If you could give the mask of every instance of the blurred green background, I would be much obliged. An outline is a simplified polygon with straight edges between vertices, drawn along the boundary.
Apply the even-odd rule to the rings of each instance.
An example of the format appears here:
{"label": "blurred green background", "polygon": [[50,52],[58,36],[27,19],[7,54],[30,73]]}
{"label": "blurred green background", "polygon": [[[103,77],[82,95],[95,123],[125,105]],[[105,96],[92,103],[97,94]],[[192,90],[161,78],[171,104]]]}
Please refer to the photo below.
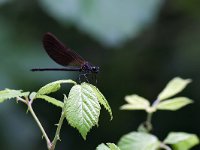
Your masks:
{"label": "blurred green background", "polygon": [[[153,101],[168,81],[177,76],[184,78],[190,78],[194,80],[181,95],[194,99],[195,103],[175,112],[160,111],[153,117],[154,129],[153,133],[159,136],[161,140],[165,137],[169,131],[183,131],[200,135],[200,121],[199,117],[200,109],[200,11],[200,1],[189,0],[153,0],[149,1],[145,0],[95,0],[62,0],[58,1],[52,0],[0,0],[0,89],[8,88],[19,89],[26,91],[36,91],[44,84],[60,79],[77,79],[78,73],[58,72],[30,72],[30,68],[45,67],[60,67],[50,59],[43,49],[41,40],[44,33],[49,31],[56,35],[64,43],[76,51],[89,61],[100,66],[101,70],[98,76],[98,87],[106,97],[110,104],[113,111],[114,119],[110,123],[109,116],[106,111],[102,109],[98,128],[94,127],[88,135],[86,141],[83,140],[79,133],[65,122],[62,129],[61,136],[62,141],[58,143],[57,149],[79,150],[78,149],[92,150],[99,144],[103,142],[117,142],[122,135],[135,130],[140,123],[146,118],[145,113],[140,111],[120,111],[119,107],[125,103],[124,96],[130,94],[138,94],[147,98]],[[46,149],[46,145],[45,140],[42,140],[41,134],[30,114],[26,114],[26,107],[20,103],[17,104],[13,101],[8,101],[0,105],[0,150],[41,150]],[[43,101],[39,100],[34,103],[34,108],[52,140],[56,127],[54,126],[58,121],[61,110]],[[63,91],[54,96],[62,100],[62,93],[69,93],[69,86],[65,86]],[[195,149],[199,149],[198,145]]]}

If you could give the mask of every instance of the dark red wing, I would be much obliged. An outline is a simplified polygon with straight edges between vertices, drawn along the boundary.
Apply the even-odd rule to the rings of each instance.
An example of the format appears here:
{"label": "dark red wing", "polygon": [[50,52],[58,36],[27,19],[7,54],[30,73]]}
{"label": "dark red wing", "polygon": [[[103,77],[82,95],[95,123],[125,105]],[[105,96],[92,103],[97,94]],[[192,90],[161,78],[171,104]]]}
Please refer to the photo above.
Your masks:
{"label": "dark red wing", "polygon": [[54,35],[48,32],[48,33],[45,34],[43,38],[43,44],[44,48],[49,56],[57,63],[63,66],[68,66],[69,64],[74,65],[80,65],[86,62],[85,61],[85,60],[75,52],[71,50],[70,49],[65,47],[63,43],[58,40]]}

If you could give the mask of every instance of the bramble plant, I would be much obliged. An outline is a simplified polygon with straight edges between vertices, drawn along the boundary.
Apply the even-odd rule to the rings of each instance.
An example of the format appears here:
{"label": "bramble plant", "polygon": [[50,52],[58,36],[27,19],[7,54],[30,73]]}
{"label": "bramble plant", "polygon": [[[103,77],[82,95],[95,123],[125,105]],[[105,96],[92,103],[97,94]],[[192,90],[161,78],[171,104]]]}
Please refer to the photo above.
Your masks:
{"label": "bramble plant", "polygon": [[[93,85],[88,83],[84,83],[78,84],[74,81],[70,80],[59,80],[45,85],[36,92],[25,92],[18,90],[7,89],[0,91],[0,103],[6,101],[6,100],[15,98],[17,101],[22,102],[27,105],[29,111],[32,115],[41,131],[47,143],[48,150],[54,150],[57,142],[60,138],[59,136],[63,121],[65,117],[70,125],[78,130],[84,139],[86,139],[87,134],[93,126],[98,125],[98,121],[100,113],[100,104],[104,106],[107,111],[109,112],[111,119],[113,118],[111,109],[107,101],[101,92]],[[119,108],[122,110],[142,110],[146,111],[147,115],[146,121],[139,126],[137,131],[131,132],[121,137],[117,145],[113,143],[100,144],[95,150],[158,150],[162,149],[169,150],[188,150],[199,143],[199,139],[197,135],[183,132],[170,132],[167,136],[163,141],[160,140],[154,135],[151,132],[153,128],[152,122],[152,118],[153,114],[159,110],[175,111],[189,104],[193,103],[193,101],[186,97],[173,97],[182,91],[191,81],[190,79],[184,79],[177,77],[170,81],[164,89],[158,96],[151,106],[150,103],[147,99],[135,94],[126,96],[125,99],[127,103]],[[60,119],[57,125],[57,129],[54,137],[52,141],[49,138],[40,122],[35,113],[32,107],[32,103],[38,99],[42,99],[62,109]],[[73,84],[73,85],[67,97],[64,93],[64,98],[63,102],[56,99],[47,95],[51,93],[57,91],[61,88],[61,84]]]}
{"label": "bramble plant", "polygon": [[169,150],[188,150],[199,143],[199,139],[197,135],[183,132],[170,132],[165,139],[161,141],[154,135],[150,133],[152,131],[153,127],[151,122],[153,114],[159,110],[175,111],[189,104],[193,103],[193,101],[186,97],[177,97],[171,98],[183,90],[191,81],[190,79],[184,79],[177,77],[170,81],[164,89],[158,96],[151,106],[149,100],[146,99],[140,96],[135,94],[126,96],[125,98],[126,104],[120,107],[121,110],[142,110],[146,111],[147,115],[146,121],[139,126],[137,131],[131,132],[121,137],[117,145],[113,143],[100,144],[96,149],[99,150],[158,150],[162,149]]}
{"label": "bramble plant", "polygon": [[[48,150],[54,150],[57,142],[60,138],[60,131],[65,117],[70,125],[78,130],[85,140],[87,134],[93,126],[98,125],[98,121],[100,113],[100,108],[101,110],[100,104],[104,106],[109,113],[112,120],[112,112],[110,107],[107,101],[101,92],[93,85],[88,83],[84,83],[78,84],[74,81],[70,80],[59,80],[54,82],[53,82],[46,85],[41,88],[36,92],[24,92],[21,90],[17,90],[7,89],[0,91],[0,103],[10,99],[16,98],[17,102],[22,102],[27,105],[29,111],[35,120],[42,133],[42,134],[46,141]],[[57,127],[55,135],[52,141],[49,138],[38,118],[35,113],[32,106],[33,102],[38,99],[42,99],[62,109],[60,118]],[[56,99],[47,95],[51,93],[57,91],[61,88],[61,84],[73,84],[73,85],[67,97],[64,93],[64,98],[63,102]]]}

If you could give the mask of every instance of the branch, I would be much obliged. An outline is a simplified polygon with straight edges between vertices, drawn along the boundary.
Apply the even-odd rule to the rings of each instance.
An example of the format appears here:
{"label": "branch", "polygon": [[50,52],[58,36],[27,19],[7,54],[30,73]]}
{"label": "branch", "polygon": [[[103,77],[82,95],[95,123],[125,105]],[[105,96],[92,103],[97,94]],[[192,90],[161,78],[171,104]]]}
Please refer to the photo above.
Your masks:
{"label": "branch", "polygon": [[38,118],[32,108],[32,104],[31,106],[32,102],[31,104],[27,99],[27,105],[29,109],[29,110],[31,113],[36,122],[40,129],[47,143],[48,150],[49,149],[53,146],[52,145],[45,131]]}
{"label": "branch", "polygon": [[52,142],[52,148],[51,146],[50,150],[54,150],[56,145],[57,141],[60,140],[60,133],[61,127],[63,123],[63,121],[65,117],[64,109],[61,114],[61,116],[58,124],[55,125],[57,125],[57,129],[55,135],[55,136]]}

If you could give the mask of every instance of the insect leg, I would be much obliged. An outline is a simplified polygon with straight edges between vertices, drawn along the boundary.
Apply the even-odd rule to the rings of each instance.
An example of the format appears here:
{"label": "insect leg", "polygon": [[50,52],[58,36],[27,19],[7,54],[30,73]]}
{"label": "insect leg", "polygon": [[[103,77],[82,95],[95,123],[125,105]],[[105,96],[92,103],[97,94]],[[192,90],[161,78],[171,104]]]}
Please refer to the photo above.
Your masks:
{"label": "insect leg", "polygon": [[89,81],[87,75],[89,73],[85,73],[83,74],[84,76],[86,81],[89,83]]}
{"label": "insect leg", "polygon": [[83,83],[82,82],[82,76],[83,76],[85,75],[81,73],[80,75],[79,73],[78,81],[79,79],[79,84]]}

